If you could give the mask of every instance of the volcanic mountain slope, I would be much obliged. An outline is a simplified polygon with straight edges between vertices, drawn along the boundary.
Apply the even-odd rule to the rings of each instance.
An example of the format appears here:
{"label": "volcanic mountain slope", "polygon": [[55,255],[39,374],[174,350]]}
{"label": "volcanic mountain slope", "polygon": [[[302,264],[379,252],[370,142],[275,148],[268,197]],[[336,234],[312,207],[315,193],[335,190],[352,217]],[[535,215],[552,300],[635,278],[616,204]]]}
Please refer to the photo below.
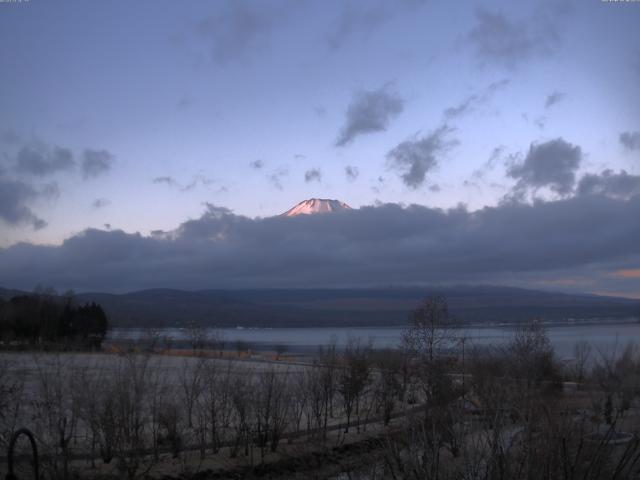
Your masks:
{"label": "volcanic mountain slope", "polygon": [[346,203],[333,199],[325,199],[311,198],[313,199],[308,199],[301,202],[289,210],[283,213],[282,216],[292,217],[293,216],[337,212],[339,211],[352,210]]}

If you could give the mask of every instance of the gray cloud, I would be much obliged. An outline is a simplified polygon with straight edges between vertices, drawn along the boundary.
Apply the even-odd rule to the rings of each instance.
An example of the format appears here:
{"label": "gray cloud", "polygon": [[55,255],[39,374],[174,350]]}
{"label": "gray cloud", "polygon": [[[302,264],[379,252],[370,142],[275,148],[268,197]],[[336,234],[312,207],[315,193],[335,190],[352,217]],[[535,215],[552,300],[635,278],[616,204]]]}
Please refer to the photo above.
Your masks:
{"label": "gray cloud", "polygon": [[209,178],[202,175],[195,175],[189,183],[183,185],[174,178],[170,176],[162,176],[156,177],[151,181],[155,184],[165,184],[170,187],[175,188],[183,192],[187,192],[192,190],[199,185],[203,185],[207,186],[216,182],[214,180]]}
{"label": "gray cloud", "polygon": [[60,192],[58,184],[56,182],[52,182],[43,185],[39,191],[39,196],[44,199],[56,199],[60,196]]}
{"label": "gray cloud", "polygon": [[322,174],[320,170],[318,169],[313,168],[306,171],[304,176],[307,183],[314,181],[320,182],[322,178]]}
{"label": "gray cloud", "polygon": [[545,101],[545,108],[549,108],[559,103],[565,99],[566,98],[566,94],[562,92],[556,91],[555,91],[550,94],[547,97]]}
{"label": "gray cloud", "polygon": [[262,169],[265,165],[265,162],[261,159],[257,159],[250,162],[250,167],[253,169],[258,170]]}
{"label": "gray cloud", "polygon": [[185,94],[180,98],[176,104],[176,109],[179,111],[183,111],[187,110],[191,107],[193,103],[193,99],[189,96]]}
{"label": "gray cloud", "polygon": [[320,106],[314,106],[313,109],[314,113],[320,118],[324,118],[325,117],[327,112],[325,107]]}
{"label": "gray cloud", "polygon": [[371,186],[371,190],[375,193],[377,194],[381,193],[385,186],[386,179],[379,175],[375,184]]}
{"label": "gray cloud", "polygon": [[85,149],[83,153],[83,158],[81,166],[82,174],[84,179],[88,179],[97,177],[107,172],[111,169],[115,159],[114,155],[106,150],[99,150]]}
{"label": "gray cloud", "polygon": [[36,176],[45,176],[54,174],[61,171],[66,171],[74,169],[76,164],[71,150],[57,146],[53,147],[49,147],[40,142],[34,142],[20,148],[16,156],[16,169],[19,173]]}
{"label": "gray cloud", "polygon": [[348,180],[351,181],[355,181],[358,177],[360,173],[358,168],[354,166],[346,166],[345,169],[345,174]]}
{"label": "gray cloud", "polygon": [[337,21],[333,23],[333,27],[327,36],[327,43],[332,50],[337,50],[354,37],[367,38],[375,31],[399,15],[413,13],[425,4],[426,0],[379,0],[356,3],[352,1],[346,1],[339,3],[343,8]]}
{"label": "gray cloud", "polygon": [[345,123],[341,130],[335,143],[336,146],[345,146],[354,140],[357,136],[386,130],[390,122],[402,112],[404,107],[404,100],[387,84],[376,90],[356,92],[347,110]]}
{"label": "gray cloud", "polygon": [[415,189],[419,187],[424,183],[427,173],[434,169],[438,165],[440,156],[448,151],[453,147],[458,144],[458,140],[448,138],[452,130],[449,126],[443,125],[426,136],[419,138],[415,137],[402,142],[387,153],[387,159],[392,167],[401,171],[401,177],[404,183],[409,187]]}
{"label": "gray cloud", "polygon": [[636,48],[632,53],[632,57],[631,64],[632,62],[632,67],[639,76],[640,74],[640,48]]}
{"label": "gray cloud", "polygon": [[467,36],[473,48],[477,59],[481,65],[491,65],[509,69],[513,69],[533,58],[553,53],[560,44],[562,28],[561,21],[567,14],[567,6],[547,3],[539,7],[531,17],[523,20],[511,20],[501,13],[482,8],[478,8],[475,13],[476,23]]}
{"label": "gray cloud", "polygon": [[271,34],[276,25],[286,17],[288,10],[284,5],[275,5],[271,3],[268,8],[259,3],[236,0],[238,1],[214,4],[221,7],[219,12],[199,22],[196,27],[196,32],[202,37],[206,39],[211,59],[218,64],[225,64],[243,59],[263,49],[269,42]]}
{"label": "gray cloud", "polygon": [[631,151],[640,150],[640,131],[628,131],[620,134],[619,139],[621,143],[626,149]]}
{"label": "gray cloud", "polygon": [[501,145],[500,146],[494,147],[488,159],[477,169],[472,172],[471,177],[471,181],[467,181],[467,183],[473,185],[477,185],[477,181],[482,180],[489,172],[493,171],[498,163],[503,157],[505,153],[505,147]]}
{"label": "gray cloud", "polygon": [[165,184],[173,187],[177,187],[181,186],[179,184],[173,177],[169,176],[158,176],[160,177],[155,177],[152,181],[152,183],[157,184]]}
{"label": "gray cloud", "polygon": [[463,207],[445,210],[414,205],[404,207],[394,204],[383,204],[335,214],[287,218],[277,217],[251,219],[211,205],[200,218],[187,221],[171,232],[149,236],[117,230],[103,231],[90,229],[66,240],[59,246],[19,244],[0,250],[0,284],[20,288],[30,288],[39,282],[65,288],[117,291],[158,287],[187,288],[191,289],[280,286],[364,286],[386,284],[509,282],[531,278],[554,279],[588,273],[595,283],[611,281],[607,274],[622,265],[638,265],[640,260],[640,196],[625,201],[600,195],[583,195],[548,202],[512,203],[470,211]]}
{"label": "gray cloud", "polygon": [[285,166],[280,166],[274,171],[266,176],[267,179],[272,186],[277,189],[282,191],[284,188],[282,182],[283,178],[289,175],[289,170],[288,166],[284,165]]}
{"label": "gray cloud", "polygon": [[[211,178],[202,175],[195,175],[192,179],[190,183],[189,183],[183,187],[183,190],[190,190],[194,188],[199,185],[205,186],[209,186],[214,184],[217,181]],[[217,192],[225,192],[229,189],[224,186],[220,186]]]}
{"label": "gray cloud", "polygon": [[579,146],[572,145],[561,138],[538,144],[532,143],[523,162],[514,162],[507,170],[507,175],[517,180],[515,191],[519,193],[524,193],[530,189],[534,191],[544,186],[561,195],[566,195],[572,192],[575,182],[575,174],[580,165],[582,158],[582,152]]}
{"label": "gray cloud", "polygon": [[534,125],[540,129],[540,130],[544,130],[544,129],[546,125],[547,119],[545,116],[541,116],[533,120]]}
{"label": "gray cloud", "polygon": [[446,109],[443,114],[445,121],[450,121],[464,116],[472,112],[481,106],[487,104],[491,99],[495,93],[504,88],[511,82],[508,79],[504,79],[490,84],[480,92],[469,96],[457,105]]}
{"label": "gray cloud", "polygon": [[18,133],[11,129],[6,129],[1,131],[0,132],[0,142],[11,145],[17,144],[21,142],[21,137]]}
{"label": "gray cloud", "polygon": [[100,209],[105,207],[111,204],[111,201],[105,198],[96,198],[92,203],[92,207],[95,209]]}
{"label": "gray cloud", "polygon": [[45,227],[47,223],[36,215],[31,209],[29,204],[40,197],[54,194],[53,186],[45,187],[45,191],[38,191],[29,184],[19,180],[8,178],[0,173],[0,220],[11,226],[26,225],[30,225],[35,229],[40,229]]}
{"label": "gray cloud", "polygon": [[595,174],[587,174],[582,177],[579,182],[576,190],[579,195],[603,195],[614,198],[626,200],[640,194],[640,176],[628,174],[625,170],[621,170],[618,174],[608,168],[599,175]]}

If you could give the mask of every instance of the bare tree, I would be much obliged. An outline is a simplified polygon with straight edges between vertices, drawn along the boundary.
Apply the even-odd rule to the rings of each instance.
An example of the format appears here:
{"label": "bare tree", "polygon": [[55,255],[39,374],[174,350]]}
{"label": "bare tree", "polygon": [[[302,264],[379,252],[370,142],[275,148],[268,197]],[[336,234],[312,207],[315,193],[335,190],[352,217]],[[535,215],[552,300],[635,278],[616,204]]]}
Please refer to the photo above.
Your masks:
{"label": "bare tree", "polygon": [[254,402],[253,397],[254,391],[251,384],[252,372],[248,371],[243,375],[235,376],[231,392],[231,400],[233,408],[233,424],[235,431],[235,438],[230,452],[231,458],[236,457],[240,447],[244,447],[244,454],[248,457],[252,432],[253,430],[251,422],[253,415]]}
{"label": "bare tree", "polygon": [[519,392],[524,396],[530,396],[532,390],[536,390],[544,381],[549,391],[554,389],[558,390],[560,386],[560,369],[545,329],[542,323],[535,320],[516,329],[513,339],[507,347],[509,358],[508,364],[511,376],[519,381]]}
{"label": "bare tree", "polygon": [[[309,392],[307,386],[307,377],[301,372],[293,372],[290,376],[290,394],[290,406],[291,414],[293,418],[292,423],[294,432],[299,432],[303,415],[309,411]],[[292,435],[289,439],[291,443],[293,439]],[[309,428],[309,422],[307,422],[307,428]]]}
{"label": "bare tree", "polygon": [[234,386],[231,368],[233,364],[229,361],[222,369],[217,362],[206,362],[203,374],[204,381],[203,386],[203,390],[199,407],[201,411],[200,415],[204,417],[207,427],[208,435],[213,453],[217,453],[224,439],[225,432],[229,429],[232,412],[232,390]]}
{"label": "bare tree", "polygon": [[327,430],[329,418],[333,417],[333,410],[334,400],[337,384],[337,359],[335,338],[328,345],[320,348],[317,357],[313,362],[313,366],[308,369],[306,373],[306,381],[309,394],[309,407],[307,415],[308,423],[320,432],[320,437],[323,442],[327,439]]}
{"label": "bare tree", "polygon": [[402,385],[403,374],[402,369],[404,361],[402,352],[397,350],[386,349],[376,353],[374,361],[377,369],[377,374],[375,378],[375,395],[378,409],[382,409],[384,426],[388,425],[397,402],[402,400]]}
{"label": "bare tree", "polygon": [[248,352],[250,347],[249,343],[243,340],[239,339],[235,341],[235,347],[237,354],[239,358],[244,352]]}
{"label": "bare tree", "polygon": [[197,400],[203,389],[203,375],[205,360],[199,357],[193,365],[192,359],[185,358],[179,374],[179,380],[181,388],[183,404],[186,410],[187,421],[187,425],[190,429],[194,427],[193,419],[193,415]]}
{"label": "bare tree", "polygon": [[194,354],[200,352],[204,349],[209,346],[210,341],[209,334],[207,328],[193,321],[187,323],[185,328],[188,340],[193,350]]}
{"label": "bare tree", "polygon": [[338,391],[342,397],[344,411],[346,415],[346,420],[345,433],[348,433],[350,425],[352,414],[355,409],[358,420],[358,432],[359,430],[359,415],[361,398],[365,389],[370,381],[371,370],[370,355],[370,345],[364,346],[360,343],[359,339],[350,338],[344,352],[344,363],[340,369],[338,375]]}
{"label": "bare tree", "polygon": [[209,342],[212,348],[218,351],[218,354],[221,358],[226,345],[227,340],[224,334],[221,330],[215,328],[210,330],[209,338]]}
{"label": "bare tree", "polygon": [[114,446],[115,456],[117,460],[117,467],[120,473],[130,479],[135,479],[142,470],[143,474],[149,471],[153,464],[153,459],[144,453],[149,444],[147,440],[147,431],[149,419],[146,406],[148,401],[149,381],[151,373],[149,364],[151,359],[148,355],[126,354],[117,366],[114,373],[113,382],[110,388],[114,395],[114,415],[117,432],[115,436],[117,440]]}
{"label": "bare tree", "polygon": [[454,319],[450,316],[446,298],[441,296],[433,296],[425,299],[422,303],[411,315],[409,328],[403,333],[403,345],[412,353],[428,363],[433,362],[438,354],[442,353],[445,348],[455,343]]}
{"label": "bare tree", "polygon": [[75,434],[78,421],[77,410],[74,404],[75,399],[73,386],[71,380],[74,366],[68,358],[63,358],[60,354],[46,357],[34,356],[37,371],[36,380],[36,394],[32,404],[37,429],[39,436],[47,451],[45,466],[48,468],[52,477],[66,479],[70,477],[71,443]]}
{"label": "bare tree", "polygon": [[588,364],[591,355],[592,349],[591,345],[583,340],[576,343],[574,347],[574,360],[573,371],[574,377],[577,382],[583,382],[585,377]]}
{"label": "bare tree", "polygon": [[101,368],[97,369],[97,373],[93,373],[88,369],[83,369],[73,383],[76,397],[77,414],[83,423],[87,434],[89,437],[90,451],[93,458],[98,452],[104,463],[108,464],[113,459],[114,453],[113,449],[116,442],[115,408],[114,393],[110,389],[111,383]]}
{"label": "bare tree", "polygon": [[13,433],[17,427],[17,423],[23,410],[24,396],[24,376],[15,376],[12,371],[13,367],[12,363],[5,357],[0,357],[0,448],[5,450]]}
{"label": "bare tree", "polygon": [[264,461],[265,448],[269,446],[270,450],[274,453],[287,424],[289,404],[286,400],[288,393],[286,377],[281,377],[275,370],[271,369],[265,372],[261,372],[253,389],[253,408],[256,443],[260,449],[261,461]]}
{"label": "bare tree", "polygon": [[274,348],[276,355],[276,360],[280,360],[280,359],[285,352],[287,352],[288,348],[286,345],[282,344],[276,344]]}

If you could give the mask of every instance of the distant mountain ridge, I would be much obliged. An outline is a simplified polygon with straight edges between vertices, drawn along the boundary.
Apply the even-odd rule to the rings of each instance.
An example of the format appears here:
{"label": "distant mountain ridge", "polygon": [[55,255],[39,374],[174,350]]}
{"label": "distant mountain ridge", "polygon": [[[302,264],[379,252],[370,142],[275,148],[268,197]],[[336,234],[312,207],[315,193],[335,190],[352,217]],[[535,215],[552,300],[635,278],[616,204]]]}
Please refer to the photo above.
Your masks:
{"label": "distant mountain ridge", "polygon": [[[262,289],[186,291],[171,289],[144,290],[122,294],[98,293],[81,293],[76,296],[81,303],[93,301],[103,306],[113,325],[132,327],[182,326],[188,322],[225,327],[289,327],[386,326],[406,324],[410,313],[425,296],[442,295],[447,297],[452,314],[463,322],[475,323],[522,322],[537,318],[552,321],[572,319],[589,319],[593,320],[618,319],[640,316],[640,301],[616,297],[607,297],[585,294],[568,294],[507,287],[473,286],[450,286],[452,287],[341,289]],[[0,299],[26,292],[0,288]]]}
{"label": "distant mountain ridge", "polygon": [[333,199],[327,199],[311,198],[301,202],[282,214],[281,216],[291,217],[301,215],[308,215],[330,213],[348,210],[353,210],[346,203]]}

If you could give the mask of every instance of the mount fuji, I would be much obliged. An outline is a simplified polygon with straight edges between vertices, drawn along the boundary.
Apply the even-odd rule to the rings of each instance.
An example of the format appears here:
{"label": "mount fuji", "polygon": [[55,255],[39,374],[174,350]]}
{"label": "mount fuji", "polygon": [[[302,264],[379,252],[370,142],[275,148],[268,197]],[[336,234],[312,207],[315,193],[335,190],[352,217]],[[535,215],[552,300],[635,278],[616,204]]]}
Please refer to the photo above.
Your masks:
{"label": "mount fuji", "polygon": [[291,217],[301,215],[308,215],[337,212],[348,210],[353,210],[346,203],[333,199],[323,199],[313,198],[302,201],[281,215],[284,216]]}

